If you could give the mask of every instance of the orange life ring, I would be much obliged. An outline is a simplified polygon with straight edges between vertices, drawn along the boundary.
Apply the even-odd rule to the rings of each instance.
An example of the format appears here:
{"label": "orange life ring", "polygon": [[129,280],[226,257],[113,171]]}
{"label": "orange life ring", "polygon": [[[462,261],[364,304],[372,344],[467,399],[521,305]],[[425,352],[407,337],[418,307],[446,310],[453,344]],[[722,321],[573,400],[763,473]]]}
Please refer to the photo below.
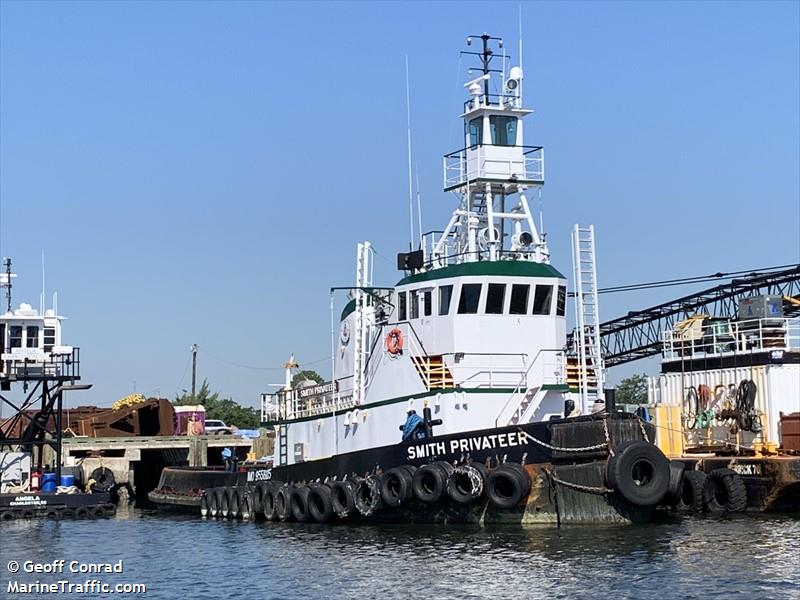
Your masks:
{"label": "orange life ring", "polygon": [[402,331],[398,328],[394,328],[389,331],[385,340],[386,349],[390,354],[395,355],[403,354],[402,352],[404,341]]}

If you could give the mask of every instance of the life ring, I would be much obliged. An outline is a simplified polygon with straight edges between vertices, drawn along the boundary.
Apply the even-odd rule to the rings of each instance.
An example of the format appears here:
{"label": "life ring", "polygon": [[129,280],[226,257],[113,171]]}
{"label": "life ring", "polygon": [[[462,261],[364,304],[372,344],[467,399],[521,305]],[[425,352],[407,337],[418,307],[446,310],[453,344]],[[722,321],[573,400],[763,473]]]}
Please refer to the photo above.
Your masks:
{"label": "life ring", "polygon": [[386,350],[392,355],[397,355],[402,354],[404,340],[402,332],[399,328],[392,328],[387,335],[385,342]]}

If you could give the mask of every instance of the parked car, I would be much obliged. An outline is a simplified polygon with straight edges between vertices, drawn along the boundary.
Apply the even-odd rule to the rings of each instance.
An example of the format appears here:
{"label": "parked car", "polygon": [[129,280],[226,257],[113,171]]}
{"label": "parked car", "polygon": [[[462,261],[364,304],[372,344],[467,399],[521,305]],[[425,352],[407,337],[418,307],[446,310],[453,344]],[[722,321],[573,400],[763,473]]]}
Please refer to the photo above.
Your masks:
{"label": "parked car", "polygon": [[233,433],[232,428],[225,424],[222,420],[210,419],[205,419],[205,431],[207,435],[230,435]]}

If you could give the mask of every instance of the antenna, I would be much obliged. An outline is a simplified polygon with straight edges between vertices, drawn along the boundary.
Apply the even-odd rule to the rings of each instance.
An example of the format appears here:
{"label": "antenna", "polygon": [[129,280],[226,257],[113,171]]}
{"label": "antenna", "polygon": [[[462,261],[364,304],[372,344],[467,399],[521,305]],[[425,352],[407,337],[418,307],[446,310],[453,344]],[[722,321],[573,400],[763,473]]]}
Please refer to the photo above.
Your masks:
{"label": "antenna", "polygon": [[45,256],[43,248],[42,250],[41,256],[42,266],[42,287],[40,297],[40,314],[44,315],[45,310],[46,306],[45,301]]}
{"label": "antenna", "polygon": [[2,287],[6,287],[7,311],[9,314],[12,310],[12,278],[16,276],[11,271],[11,267],[12,263],[11,258],[4,258],[3,261],[5,268],[5,273],[3,278],[0,283],[2,283]]}
{"label": "antenna", "polygon": [[419,182],[418,162],[415,163],[416,189],[417,191],[417,211],[418,219],[419,235],[419,239],[420,249],[423,245],[422,220],[421,199],[420,186]]}
{"label": "antenna", "polygon": [[[522,73],[524,74],[523,63],[523,30],[522,7],[522,3],[520,3],[519,8],[519,66]],[[523,94],[522,83],[522,79],[520,79],[519,84],[519,98],[521,99]]]}
{"label": "antenna", "polygon": [[412,149],[411,126],[410,95],[409,70],[408,55],[405,55],[405,62],[406,86],[407,114],[407,140],[408,162],[408,188],[409,204],[410,226],[410,246],[413,250],[414,230],[413,203],[412,168]]}

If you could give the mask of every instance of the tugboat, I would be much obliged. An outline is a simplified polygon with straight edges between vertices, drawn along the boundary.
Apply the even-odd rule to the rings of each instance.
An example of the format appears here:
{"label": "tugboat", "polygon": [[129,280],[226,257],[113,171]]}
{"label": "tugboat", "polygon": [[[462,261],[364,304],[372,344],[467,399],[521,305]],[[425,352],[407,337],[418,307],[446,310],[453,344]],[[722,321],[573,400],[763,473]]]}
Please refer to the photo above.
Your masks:
{"label": "tugboat", "polygon": [[[566,324],[567,278],[552,265],[546,239],[531,211],[531,199],[539,194],[545,181],[544,148],[525,145],[523,119],[534,111],[523,108],[523,73],[519,65],[508,69],[501,39],[484,34],[476,37],[481,75],[463,84],[470,95],[463,105],[464,147],[444,156],[443,188],[458,200],[445,229],[420,236],[417,249],[396,256],[402,276],[394,287],[377,287],[372,280],[373,249],[369,242],[358,244],[355,279],[332,342],[332,380],[320,385],[291,387],[289,361],[285,390],[262,396],[263,427],[275,429],[276,448],[271,467],[249,468],[246,487],[206,489],[201,502],[202,514],[232,515],[258,512],[269,520],[325,521],[345,518],[440,522],[622,522],[651,519],[656,506],[679,489],[683,464],[674,467],[654,443],[654,427],[632,414],[603,410],[600,354],[582,353],[579,391],[569,387]],[[581,319],[580,348],[597,348],[595,326]],[[596,286],[577,281],[579,304],[596,303]],[[585,271],[593,274],[593,257]]]}

